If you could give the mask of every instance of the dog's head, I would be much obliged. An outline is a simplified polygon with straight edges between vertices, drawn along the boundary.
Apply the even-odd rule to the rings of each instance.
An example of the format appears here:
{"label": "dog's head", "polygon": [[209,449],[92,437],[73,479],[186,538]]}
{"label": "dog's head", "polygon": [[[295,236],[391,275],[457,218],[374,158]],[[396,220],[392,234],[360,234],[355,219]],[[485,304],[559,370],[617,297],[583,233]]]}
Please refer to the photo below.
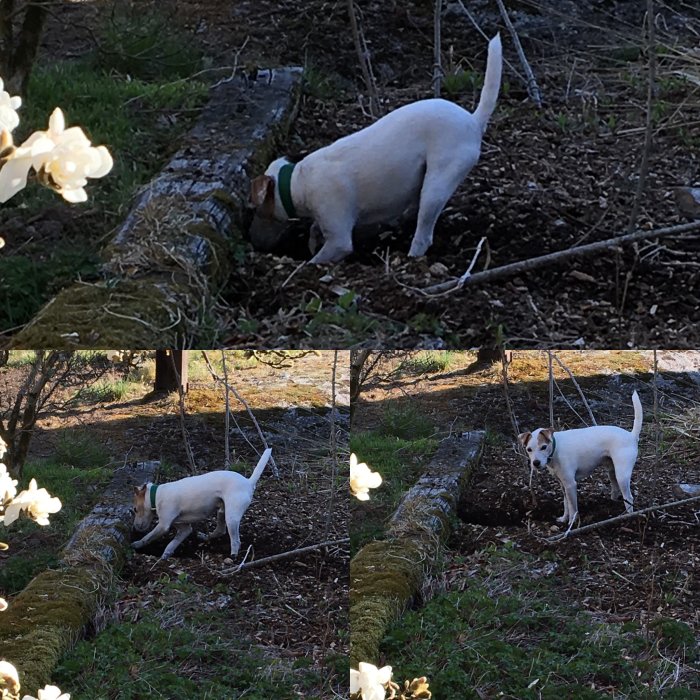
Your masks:
{"label": "dog's head", "polygon": [[134,522],[134,529],[140,532],[150,529],[153,518],[153,511],[147,499],[149,489],[148,488],[149,484],[143,484],[134,488],[134,511],[135,515]]}
{"label": "dog's head", "polygon": [[262,219],[276,221],[287,221],[289,218],[277,191],[277,180],[280,169],[291,161],[284,157],[277,159],[270,164],[263,175],[256,177],[251,181],[250,202],[256,210],[256,215]]}
{"label": "dog's head", "polygon": [[531,432],[526,432],[522,433],[518,436],[518,440],[524,447],[527,453],[531,466],[539,468],[543,468],[547,466],[554,451],[555,444],[553,439],[554,433],[554,428],[541,428]]}

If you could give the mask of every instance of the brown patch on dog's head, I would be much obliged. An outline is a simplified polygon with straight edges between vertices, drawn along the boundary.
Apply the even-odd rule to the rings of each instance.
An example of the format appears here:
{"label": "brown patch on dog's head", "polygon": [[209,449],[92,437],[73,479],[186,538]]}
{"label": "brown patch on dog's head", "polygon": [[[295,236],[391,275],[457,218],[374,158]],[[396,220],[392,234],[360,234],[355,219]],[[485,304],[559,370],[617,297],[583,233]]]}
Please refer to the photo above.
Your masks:
{"label": "brown patch on dog's head", "polygon": [[526,446],[530,439],[532,434],[531,432],[524,432],[518,435],[518,439],[519,443],[523,446]]}
{"label": "brown patch on dog's head", "polygon": [[544,443],[551,443],[553,438],[553,433],[555,432],[554,428],[544,428],[539,431],[538,437],[538,444],[540,445]]}
{"label": "brown patch on dog's head", "polygon": [[134,522],[134,528],[138,531],[145,531],[149,528],[153,519],[153,511],[151,510],[150,503],[146,502],[148,488],[148,484],[141,484],[143,485],[134,487],[134,511],[135,515]]}
{"label": "brown patch on dog's head", "polygon": [[252,205],[256,208],[258,216],[268,219],[275,219],[275,179],[268,175],[261,175],[251,180],[251,193],[250,198]]}

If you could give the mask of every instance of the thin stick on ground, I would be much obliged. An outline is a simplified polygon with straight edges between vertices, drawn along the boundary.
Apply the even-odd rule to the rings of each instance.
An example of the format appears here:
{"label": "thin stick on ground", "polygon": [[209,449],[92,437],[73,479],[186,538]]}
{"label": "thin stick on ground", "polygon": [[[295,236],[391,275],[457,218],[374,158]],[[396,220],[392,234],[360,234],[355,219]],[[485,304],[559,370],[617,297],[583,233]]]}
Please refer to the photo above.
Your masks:
{"label": "thin stick on ground", "polygon": [[586,525],[546,539],[549,542],[555,542],[560,541],[569,537],[605,527],[612,524],[629,520],[657,510],[663,510],[694,502],[700,501],[700,496],[696,496],[658,505],[653,505],[643,509],[604,520]]}
{"label": "thin stick on ground", "polygon": [[549,425],[552,429],[554,426],[554,411],[553,407],[554,381],[553,369],[552,354],[552,350],[547,350],[548,366],[549,388]]}
{"label": "thin stick on ground", "polygon": [[404,285],[407,288],[424,296],[441,296],[447,293],[481,283],[485,283],[509,277],[577,257],[584,256],[628,243],[654,238],[659,238],[697,231],[700,227],[700,220],[687,223],[648,231],[640,230],[630,234],[625,234],[609,239],[555,252],[472,274],[465,279],[457,278],[421,289]]}
{"label": "thin stick on ground", "polygon": [[[656,75],[656,58],[655,35],[654,8],[653,0],[647,0],[647,41],[648,75],[646,110],[645,136],[640,164],[636,190],[628,225],[627,234],[634,230],[639,213],[648,175],[650,153],[652,148],[653,132],[653,117]],[[629,286],[635,266],[633,266],[626,275],[618,310],[619,325],[621,323]]]}
{"label": "thin stick on ground", "polygon": [[558,364],[568,375],[578,392],[580,397],[586,408],[590,417],[592,425],[597,425],[597,422],[593,414],[589,404],[581,388],[570,369],[558,358],[556,354],[553,354],[554,359]]}
{"label": "thin stick on ground", "polygon": [[[269,447],[266,439],[252,411],[246,401],[242,398],[233,385],[227,385],[214,369],[207,355],[206,351],[202,351],[202,355],[209,370],[211,375],[215,380],[224,384],[227,392],[231,392],[239,402],[243,405],[255,427],[265,449]],[[273,457],[271,455],[270,462],[274,475],[278,478],[279,472]],[[239,429],[241,434],[245,436],[242,430]]]}
{"label": "thin stick on ground", "polygon": [[[231,465],[230,442],[230,408],[229,395],[228,391],[224,388],[225,408],[225,449],[224,468],[229,469]],[[225,386],[228,386],[228,378],[225,353],[222,349],[221,354],[223,375]]]}
{"label": "thin stick on ground", "polygon": [[338,469],[335,415],[336,411],[336,376],[338,355],[338,351],[335,349],[332,370],[332,377],[331,388],[332,394],[330,420],[330,426],[331,430],[330,435],[331,464],[330,495],[328,502],[328,506],[323,535],[324,540],[328,537],[331,525],[335,500],[336,481]]}
{"label": "thin stick on ground", "polygon": [[177,382],[179,405],[179,417],[183,441],[189,465],[190,474],[197,473],[197,468],[193,452],[190,445],[188,433],[185,422],[185,410],[184,393],[182,387],[181,377],[177,369],[173,352],[169,351],[169,355],[173,370],[176,376]]}
{"label": "thin stick on ground", "polygon": [[349,538],[343,538],[335,540],[327,541],[282,553],[262,558],[248,563],[244,563],[231,569],[219,572],[224,575],[230,575],[268,564],[273,562],[297,557],[310,552],[327,547],[337,546],[349,543]]}
{"label": "thin stick on ground", "polygon": [[656,477],[660,464],[660,445],[661,433],[658,406],[658,365],[657,350],[653,349],[653,407],[654,429],[655,461],[652,476],[652,484],[651,493],[653,494],[652,498],[656,498],[657,489],[656,488]]}
{"label": "thin stick on ground", "polygon": [[434,17],[434,53],[433,76],[434,97],[439,98],[441,94],[441,85],[443,74],[441,59],[441,26],[442,0],[435,0]]}
{"label": "thin stick on ground", "polygon": [[370,111],[371,115],[375,118],[380,117],[380,107],[376,85],[372,75],[368,57],[365,49],[363,49],[363,42],[357,20],[355,4],[353,0],[347,0],[347,5],[350,22],[350,26],[354,44],[364,81],[368,92]]}
{"label": "thin stick on ground", "polygon": [[527,78],[527,88],[528,94],[538,108],[542,107],[541,94],[533,72],[528,62],[516,31],[508,15],[508,13],[502,0],[497,0],[500,12],[506,26],[511,35],[522,66]]}

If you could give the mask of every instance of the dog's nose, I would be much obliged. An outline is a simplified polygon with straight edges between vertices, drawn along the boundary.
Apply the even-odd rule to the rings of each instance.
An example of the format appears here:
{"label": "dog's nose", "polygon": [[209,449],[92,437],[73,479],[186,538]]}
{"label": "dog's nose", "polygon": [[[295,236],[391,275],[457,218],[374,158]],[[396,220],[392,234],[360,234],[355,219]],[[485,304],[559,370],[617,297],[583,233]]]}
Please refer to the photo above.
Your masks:
{"label": "dog's nose", "polygon": [[540,466],[540,462],[539,460],[535,460],[534,459],[533,464],[535,467],[539,467]]}

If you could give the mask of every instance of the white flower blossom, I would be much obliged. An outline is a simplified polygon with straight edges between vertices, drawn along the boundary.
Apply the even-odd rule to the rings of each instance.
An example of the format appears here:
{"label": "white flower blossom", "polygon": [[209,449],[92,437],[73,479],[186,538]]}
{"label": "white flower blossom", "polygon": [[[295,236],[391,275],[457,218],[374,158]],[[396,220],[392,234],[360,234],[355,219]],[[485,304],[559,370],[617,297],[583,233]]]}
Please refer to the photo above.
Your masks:
{"label": "white flower blossom", "polygon": [[350,488],[352,493],[360,500],[369,500],[369,489],[379,487],[382,482],[382,476],[377,472],[372,472],[366,463],[358,463],[356,455],[353,452],[350,457]]}
{"label": "white flower blossom", "polygon": [[11,478],[4,464],[0,464],[0,508],[5,501],[13,499],[17,493],[16,486],[18,482]]}
{"label": "white flower blossom", "polygon": [[4,518],[4,522],[6,526],[11,524],[18,518],[21,511],[26,510],[29,516],[40,525],[44,526],[49,524],[49,514],[58,512],[62,506],[60,499],[56,497],[51,497],[45,488],[38,489],[36,479],[32,479],[29,485],[29,489],[23,491],[6,507]]}
{"label": "white flower blossom", "polygon": [[13,665],[6,661],[0,661],[0,689],[9,689],[11,694],[15,694],[19,691],[20,685],[17,670]]}
{"label": "white flower blossom", "polygon": [[86,201],[87,195],[84,188],[87,184],[87,178],[100,178],[107,174],[113,166],[113,159],[105,146],[93,147],[80,127],[65,128],[65,120],[61,110],[56,107],[49,120],[49,127],[47,131],[38,131],[31,135],[11,156],[0,171],[0,202],[5,202],[26,186],[27,178],[30,168],[49,178],[50,183],[67,201],[74,203]]}
{"label": "white flower blossom", "polygon": [[0,459],[2,459],[7,451],[7,446],[1,436],[0,438]]}
{"label": "white flower blossom", "polygon": [[350,694],[361,692],[362,700],[384,700],[386,696],[385,686],[391,681],[392,670],[392,666],[386,666],[380,669],[373,665],[365,662],[359,662],[359,670],[350,669]]}
{"label": "white flower blossom", "polygon": [[20,121],[17,112],[23,102],[19,96],[15,96],[11,97],[9,93],[4,90],[4,83],[0,77],[0,131],[5,130],[11,132],[16,128]]}
{"label": "white flower blossom", "polygon": [[22,700],[70,700],[70,694],[66,693],[61,693],[61,690],[57,686],[46,685],[44,689],[38,691],[38,698],[28,695],[23,696]]}

